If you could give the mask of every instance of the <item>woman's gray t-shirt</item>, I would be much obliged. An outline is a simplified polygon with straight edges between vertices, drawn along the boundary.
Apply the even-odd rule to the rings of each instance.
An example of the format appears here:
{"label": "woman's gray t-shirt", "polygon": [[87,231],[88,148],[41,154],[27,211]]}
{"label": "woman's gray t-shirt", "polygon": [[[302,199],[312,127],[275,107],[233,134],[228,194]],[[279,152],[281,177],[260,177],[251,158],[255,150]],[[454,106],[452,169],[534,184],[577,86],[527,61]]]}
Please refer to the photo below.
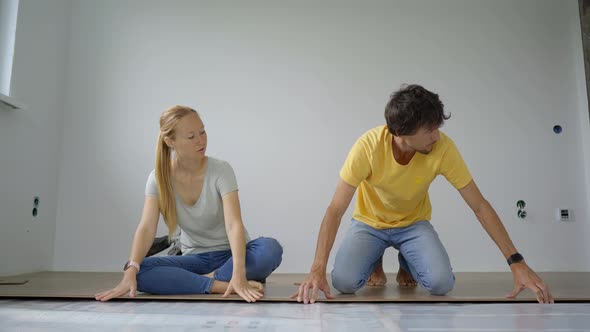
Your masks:
{"label": "woman's gray t-shirt", "polygon": [[[181,231],[180,240],[183,255],[224,250],[229,250],[230,246],[225,226],[222,197],[227,194],[238,190],[235,174],[229,163],[208,156],[207,166],[201,193],[197,202],[192,206],[186,205],[175,191],[174,193],[176,204],[178,225]],[[155,171],[151,171],[146,184],[145,195],[155,197],[159,196]],[[245,239],[247,243],[250,239],[249,234],[245,230]]]}

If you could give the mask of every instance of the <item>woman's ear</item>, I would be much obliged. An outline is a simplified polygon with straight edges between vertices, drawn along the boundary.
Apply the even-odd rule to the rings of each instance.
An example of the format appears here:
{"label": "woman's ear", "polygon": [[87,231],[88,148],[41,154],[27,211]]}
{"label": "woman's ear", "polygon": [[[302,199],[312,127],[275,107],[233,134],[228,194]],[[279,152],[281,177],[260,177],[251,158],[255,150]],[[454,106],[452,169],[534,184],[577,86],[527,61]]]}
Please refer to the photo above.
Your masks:
{"label": "woman's ear", "polygon": [[169,137],[164,137],[164,141],[167,146],[172,149],[174,149],[174,141]]}

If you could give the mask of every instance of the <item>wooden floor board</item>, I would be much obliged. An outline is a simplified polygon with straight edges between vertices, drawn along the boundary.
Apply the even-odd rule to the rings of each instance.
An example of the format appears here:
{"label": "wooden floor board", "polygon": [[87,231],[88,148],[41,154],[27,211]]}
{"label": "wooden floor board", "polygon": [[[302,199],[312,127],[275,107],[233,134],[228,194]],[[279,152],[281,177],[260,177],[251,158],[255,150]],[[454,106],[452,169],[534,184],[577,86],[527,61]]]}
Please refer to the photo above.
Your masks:
{"label": "wooden floor board", "polygon": [[[536,302],[533,293],[528,290],[523,291],[516,300],[504,298],[513,288],[512,274],[508,272],[458,272],[456,276],[455,288],[445,296],[433,296],[420,287],[412,288],[400,288],[395,282],[395,274],[388,275],[389,283],[383,287],[364,287],[353,295],[341,294],[332,288],[335,299],[325,300],[322,296],[318,301],[335,302],[528,302]],[[65,298],[92,299],[96,293],[115,286],[120,280],[123,274],[110,272],[41,272],[10,277],[0,277],[0,298]],[[590,272],[546,272],[539,274],[549,286],[556,301],[590,301]],[[265,287],[265,296],[261,301],[295,301],[289,298],[297,289],[296,283],[303,280],[305,274],[273,274],[267,280]],[[236,295],[230,298],[222,298],[218,295],[155,295],[140,293],[134,300],[195,300],[216,301],[239,300]]]}

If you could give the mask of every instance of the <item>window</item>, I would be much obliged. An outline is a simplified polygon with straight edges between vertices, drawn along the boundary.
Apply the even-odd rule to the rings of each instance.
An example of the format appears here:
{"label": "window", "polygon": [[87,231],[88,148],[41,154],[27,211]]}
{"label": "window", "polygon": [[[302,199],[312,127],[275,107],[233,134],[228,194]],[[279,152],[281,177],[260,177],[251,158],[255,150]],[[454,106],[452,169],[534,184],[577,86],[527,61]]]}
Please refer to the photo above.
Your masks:
{"label": "window", "polygon": [[18,11],[19,0],[0,0],[0,108],[15,109],[20,108],[10,97],[10,90],[14,52],[16,32],[17,15]]}

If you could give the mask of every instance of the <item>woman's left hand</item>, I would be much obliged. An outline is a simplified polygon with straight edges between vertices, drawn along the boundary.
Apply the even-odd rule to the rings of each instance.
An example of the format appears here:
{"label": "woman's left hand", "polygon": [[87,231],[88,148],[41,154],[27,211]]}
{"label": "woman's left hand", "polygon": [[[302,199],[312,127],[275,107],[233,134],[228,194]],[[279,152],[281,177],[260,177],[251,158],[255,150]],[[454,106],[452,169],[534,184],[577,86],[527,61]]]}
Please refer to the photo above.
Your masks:
{"label": "woman's left hand", "polygon": [[229,283],[228,287],[226,291],[222,297],[228,297],[230,294],[235,293],[248,302],[255,302],[259,299],[263,297],[263,295],[259,290],[254,287],[247,281],[245,277],[232,277]]}

